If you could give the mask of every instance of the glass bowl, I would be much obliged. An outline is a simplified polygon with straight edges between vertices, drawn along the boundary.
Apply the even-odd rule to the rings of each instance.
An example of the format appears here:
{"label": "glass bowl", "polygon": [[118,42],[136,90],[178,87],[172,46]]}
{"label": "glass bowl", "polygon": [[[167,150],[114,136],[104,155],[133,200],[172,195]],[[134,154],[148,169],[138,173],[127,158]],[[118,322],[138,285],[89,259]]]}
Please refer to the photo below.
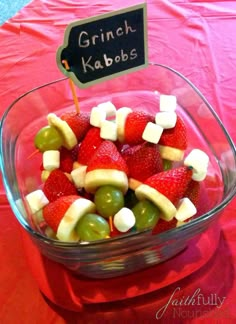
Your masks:
{"label": "glass bowl", "polygon": [[202,187],[201,198],[197,215],[190,221],[185,224],[162,233],[153,235],[151,230],[146,230],[142,232],[133,232],[118,237],[85,244],[61,242],[45,236],[34,216],[29,213],[24,203],[24,197],[41,186],[41,176],[40,172],[41,154],[37,154],[31,158],[27,158],[35,150],[33,140],[35,135],[40,128],[46,125],[46,115],[51,112],[59,114],[65,110],[69,111],[75,109],[68,79],[64,78],[41,86],[24,94],[12,103],[3,116],[1,123],[1,169],[6,193],[12,209],[17,219],[42,254],[50,259],[63,265],[77,274],[93,278],[106,278],[124,275],[158,264],[178,254],[191,244],[191,240],[206,230],[216,222],[221,212],[236,194],[236,156],[235,147],[225,128],[208,102],[194,85],[182,75],[173,69],[163,65],[150,63],[147,68],[95,85],[87,89],[77,89],[77,93],[81,111],[88,111],[99,103],[111,100],[116,107],[128,106],[135,110],[141,109],[154,114],[158,111],[160,94],[171,94],[177,97],[177,112],[183,119],[187,127],[189,144],[186,154],[194,148],[198,148],[207,153],[210,159],[208,173]]}

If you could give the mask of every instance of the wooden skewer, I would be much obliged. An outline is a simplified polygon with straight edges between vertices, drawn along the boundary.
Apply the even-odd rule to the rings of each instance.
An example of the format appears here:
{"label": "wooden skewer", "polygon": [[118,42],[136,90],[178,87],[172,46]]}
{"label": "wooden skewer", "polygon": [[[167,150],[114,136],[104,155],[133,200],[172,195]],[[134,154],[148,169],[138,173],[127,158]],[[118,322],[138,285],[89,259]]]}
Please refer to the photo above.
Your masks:
{"label": "wooden skewer", "polygon": [[109,216],[109,221],[110,231],[113,232],[113,220],[112,216]]}
{"label": "wooden skewer", "polygon": [[27,158],[28,159],[32,158],[33,156],[40,152],[40,151],[41,150],[37,149],[31,153]]}
{"label": "wooden skewer", "polygon": [[[73,82],[71,78],[69,78],[69,82],[72,94],[76,109],[77,114],[81,113],[80,112],[79,104],[78,99],[76,93],[75,87]],[[62,63],[64,64],[67,71],[70,69],[69,65],[67,61],[68,60],[63,60]]]}

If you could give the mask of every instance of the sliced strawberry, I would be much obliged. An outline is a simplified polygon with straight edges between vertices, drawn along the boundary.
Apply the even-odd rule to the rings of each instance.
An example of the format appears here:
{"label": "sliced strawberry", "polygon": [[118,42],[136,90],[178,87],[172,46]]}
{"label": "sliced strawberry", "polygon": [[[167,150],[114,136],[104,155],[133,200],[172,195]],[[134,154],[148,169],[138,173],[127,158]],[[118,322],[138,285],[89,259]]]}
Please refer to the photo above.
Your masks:
{"label": "sliced strawberry", "polygon": [[185,193],[184,196],[185,197],[189,198],[193,204],[197,207],[199,201],[200,191],[200,182],[193,180],[191,180],[188,185]]}
{"label": "sliced strawberry", "polygon": [[105,140],[98,148],[88,164],[87,171],[88,172],[93,170],[102,169],[113,169],[125,172],[127,175],[128,173],[128,168],[126,164],[126,163],[117,149],[114,143],[108,140]]}
{"label": "sliced strawberry", "polygon": [[76,137],[79,143],[83,138],[91,126],[90,123],[90,118],[88,113],[79,113],[79,114],[75,112],[65,112],[67,113],[63,113],[60,117],[62,120],[66,121],[68,125],[69,125]]}
{"label": "sliced strawberry", "polygon": [[44,184],[43,191],[49,201],[51,202],[57,199],[62,196],[73,195],[77,195],[77,190],[75,186],[74,186],[63,172],[62,170],[57,169],[52,171],[47,179]]}
{"label": "sliced strawberry", "polygon": [[133,145],[139,144],[143,142],[142,135],[145,128],[148,122],[154,122],[155,118],[151,115],[141,111],[137,111],[139,112],[132,112],[128,115],[125,123],[124,132],[124,142],[128,144]]}
{"label": "sliced strawberry", "polygon": [[53,230],[56,234],[59,225],[67,210],[73,202],[79,198],[79,196],[77,195],[71,195],[69,196],[65,196],[61,197],[45,206],[43,209],[43,216],[46,222]]}
{"label": "sliced strawberry", "polygon": [[168,170],[154,175],[147,179],[144,183],[145,184],[155,189],[162,194],[167,198],[174,204],[178,203],[179,200],[183,197],[188,185],[191,180],[192,174],[192,169],[186,166],[182,166],[177,168]]}
{"label": "sliced strawberry", "polygon": [[87,133],[80,145],[78,153],[78,162],[82,164],[87,165],[89,161],[96,151],[100,145],[104,140],[100,137],[100,128],[94,127],[92,127]]}
{"label": "sliced strawberry", "polygon": [[125,160],[129,169],[129,177],[133,178],[142,182],[151,176],[155,174],[163,171],[163,165],[161,157],[157,145],[150,143],[145,142],[145,143],[129,148],[122,153]]}
{"label": "sliced strawberry", "polygon": [[78,153],[80,144],[78,144],[71,150],[71,154],[73,162],[76,162],[78,157]]}
{"label": "sliced strawberry", "polygon": [[62,147],[60,150],[60,170],[67,173],[71,173],[71,172],[73,168],[73,160],[71,151],[66,149],[67,148]]}
{"label": "sliced strawberry", "polygon": [[165,129],[162,134],[158,144],[163,146],[167,146],[175,148],[182,150],[185,150],[187,147],[187,132],[186,127],[182,119],[178,116],[177,115],[177,119],[175,127],[169,129]]}

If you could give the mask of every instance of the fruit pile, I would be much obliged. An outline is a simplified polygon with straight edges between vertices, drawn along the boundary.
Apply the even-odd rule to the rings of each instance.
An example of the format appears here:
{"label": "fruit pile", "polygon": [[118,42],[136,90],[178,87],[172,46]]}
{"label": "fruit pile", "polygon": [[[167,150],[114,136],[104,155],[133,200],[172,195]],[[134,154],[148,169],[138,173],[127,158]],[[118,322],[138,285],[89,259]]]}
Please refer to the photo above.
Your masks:
{"label": "fruit pile", "polygon": [[196,148],[185,154],[188,147],[186,126],[176,110],[176,97],[167,95],[160,95],[160,108],[155,116],[143,111],[134,111],[130,108],[124,107],[118,109],[110,102],[104,102],[91,109],[90,114],[82,112],[66,112],[59,116],[51,112],[47,117],[48,125],[39,130],[34,139],[35,146],[42,154],[42,162],[41,171],[42,187],[26,195],[26,202],[32,214],[38,216],[46,227],[45,234],[55,239],[67,242],[88,242],[112,237],[133,231],[140,231],[151,228],[154,234],[178,226],[191,219],[196,214],[201,182],[206,178],[209,159],[204,152]]}

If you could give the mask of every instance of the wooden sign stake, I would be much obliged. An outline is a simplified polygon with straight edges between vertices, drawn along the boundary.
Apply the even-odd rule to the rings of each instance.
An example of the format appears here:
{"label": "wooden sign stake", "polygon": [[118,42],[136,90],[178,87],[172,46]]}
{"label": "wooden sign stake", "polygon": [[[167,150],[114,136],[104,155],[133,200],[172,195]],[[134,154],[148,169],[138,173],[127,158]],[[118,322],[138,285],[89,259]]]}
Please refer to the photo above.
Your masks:
{"label": "wooden sign stake", "polygon": [[[69,78],[69,82],[72,94],[76,109],[77,114],[81,113],[80,112],[79,104],[78,99],[76,93],[75,86],[71,78]],[[62,62],[65,66],[66,70],[68,71],[70,68],[68,64],[67,60],[63,60]]]}

